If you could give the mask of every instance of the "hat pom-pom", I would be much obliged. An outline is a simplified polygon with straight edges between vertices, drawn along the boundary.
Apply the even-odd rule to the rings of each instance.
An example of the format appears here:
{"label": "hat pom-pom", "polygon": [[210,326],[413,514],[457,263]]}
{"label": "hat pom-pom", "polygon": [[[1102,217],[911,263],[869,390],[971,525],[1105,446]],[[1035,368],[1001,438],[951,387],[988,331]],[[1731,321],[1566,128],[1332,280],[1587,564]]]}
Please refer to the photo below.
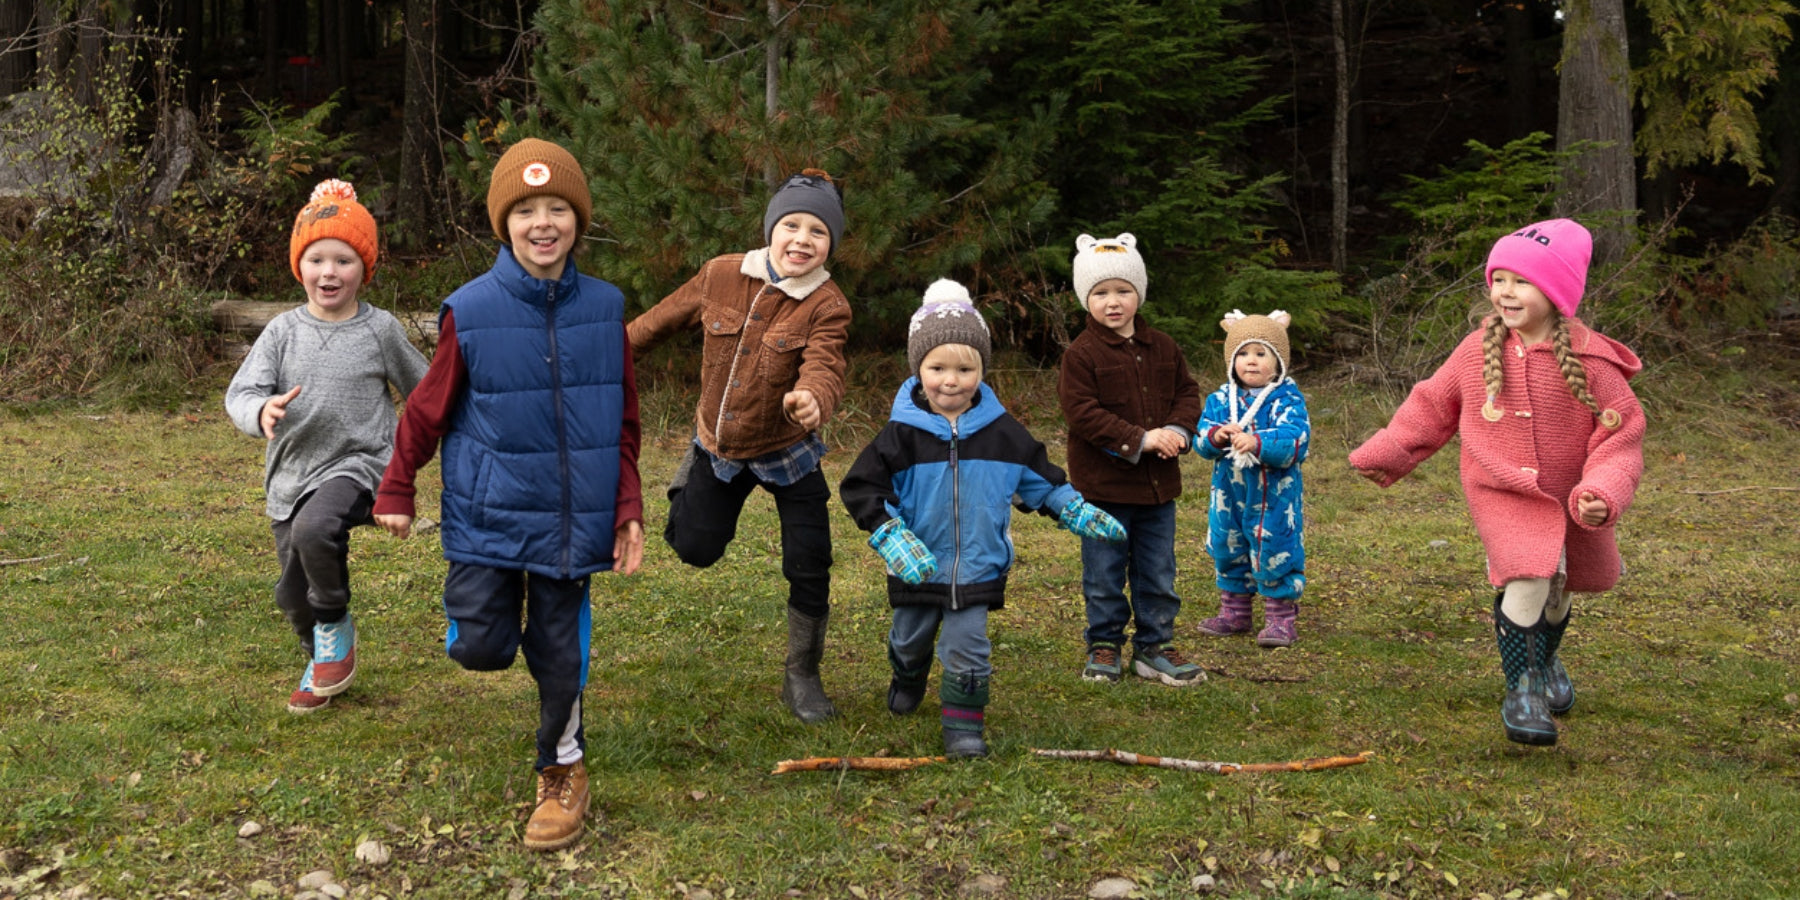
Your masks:
{"label": "hat pom-pom", "polygon": [[334,178],[322,181],[313,189],[309,202],[316,202],[322,199],[335,199],[341,201],[355,202],[358,198],[355,189],[349,182]]}
{"label": "hat pom-pom", "polygon": [[930,285],[924,293],[922,305],[932,305],[948,302],[972,303],[970,294],[965,286],[951,279],[939,279]]}

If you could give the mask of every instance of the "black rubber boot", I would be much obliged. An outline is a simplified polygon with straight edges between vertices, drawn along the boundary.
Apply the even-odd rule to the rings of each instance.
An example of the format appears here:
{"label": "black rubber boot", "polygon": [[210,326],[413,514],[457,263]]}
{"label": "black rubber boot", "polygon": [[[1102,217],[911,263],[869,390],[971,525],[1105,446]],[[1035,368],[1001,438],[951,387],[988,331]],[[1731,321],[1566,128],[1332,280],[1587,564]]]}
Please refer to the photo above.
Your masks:
{"label": "black rubber boot", "polygon": [[990,679],[965,673],[953,675],[946,673],[940,685],[941,715],[943,738],[946,756],[953,759],[987,757],[988,748],[983,736],[984,728],[984,710],[990,696]]}
{"label": "black rubber boot", "polygon": [[1539,645],[1543,640],[1543,622],[1527,627],[1510,621],[1501,610],[1501,600],[1497,595],[1494,608],[1495,631],[1507,687],[1502,707],[1502,718],[1507,738],[1517,743],[1542,746],[1555,745],[1558,735],[1545,692],[1543,670],[1537,666]]}
{"label": "black rubber boot", "polygon": [[927,688],[929,665],[922,667],[915,672],[904,670],[891,645],[888,651],[889,659],[893,672],[887,696],[888,709],[895,715],[906,715],[916,710],[921,703]]}
{"label": "black rubber boot", "polygon": [[1575,702],[1575,690],[1569,675],[1558,654],[1559,647],[1572,615],[1572,608],[1561,622],[1551,623],[1546,619],[1540,647],[1540,667],[1546,676],[1544,682],[1547,703],[1552,715],[1568,714]]}
{"label": "black rubber boot", "polygon": [[829,614],[814,619],[788,606],[788,651],[781,694],[782,701],[798,719],[809,724],[825,720],[837,714],[834,705],[823,689],[819,673]]}

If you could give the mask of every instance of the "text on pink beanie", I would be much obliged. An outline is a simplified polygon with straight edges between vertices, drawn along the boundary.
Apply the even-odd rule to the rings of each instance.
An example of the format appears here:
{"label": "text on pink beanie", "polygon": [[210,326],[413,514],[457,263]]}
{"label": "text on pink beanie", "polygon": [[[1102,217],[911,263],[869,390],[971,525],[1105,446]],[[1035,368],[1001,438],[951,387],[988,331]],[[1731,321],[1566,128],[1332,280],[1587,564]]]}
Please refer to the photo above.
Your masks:
{"label": "text on pink beanie", "polygon": [[1485,280],[1491,290],[1494,271],[1501,269],[1512,271],[1541,290],[1556,308],[1565,316],[1574,316],[1584,293],[1593,244],[1591,233],[1577,222],[1564,218],[1534,223],[1499,239],[1492,248],[1486,264]]}

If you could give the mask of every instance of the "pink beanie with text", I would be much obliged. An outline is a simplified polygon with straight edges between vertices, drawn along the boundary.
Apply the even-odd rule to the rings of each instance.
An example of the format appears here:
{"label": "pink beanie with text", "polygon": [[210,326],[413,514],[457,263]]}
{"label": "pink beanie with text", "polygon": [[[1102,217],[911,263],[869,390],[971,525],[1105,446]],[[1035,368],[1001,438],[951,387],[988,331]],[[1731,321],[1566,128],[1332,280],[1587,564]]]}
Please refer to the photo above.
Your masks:
{"label": "pink beanie with text", "polygon": [[1592,236],[1587,229],[1575,221],[1564,218],[1535,223],[1499,239],[1492,248],[1486,264],[1485,279],[1491,290],[1494,271],[1501,269],[1512,271],[1541,290],[1556,308],[1565,316],[1574,316],[1584,293],[1593,244]]}

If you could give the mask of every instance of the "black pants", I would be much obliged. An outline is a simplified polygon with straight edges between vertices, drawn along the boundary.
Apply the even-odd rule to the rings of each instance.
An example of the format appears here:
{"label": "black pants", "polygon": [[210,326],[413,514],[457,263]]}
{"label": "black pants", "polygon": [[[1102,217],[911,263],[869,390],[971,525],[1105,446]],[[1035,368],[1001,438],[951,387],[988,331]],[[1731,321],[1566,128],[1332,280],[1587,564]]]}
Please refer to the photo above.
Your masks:
{"label": "black pants", "polygon": [[347,563],[350,530],[355,526],[370,523],[373,500],[371,493],[348,476],[331,479],[300,499],[287,520],[271,523],[281,573],[274,590],[276,603],[311,656],[314,623],[318,621],[334,622],[343,619],[351,598]]}
{"label": "black pants", "polygon": [[763,481],[746,468],[729,482],[718,479],[706,453],[694,451],[684,458],[685,471],[678,473],[670,493],[670,510],[663,538],[686,564],[703,568],[716,563],[735,536],[742,508],[750,493],[759,485],[773,496],[780,521],[783,574],[789,584],[788,605],[811,618],[823,617],[829,610],[830,572],[832,557],[829,516],[830,488],[821,470],[816,469],[792,485],[782,486]]}
{"label": "black pants", "polygon": [[443,603],[448,622],[445,651],[466,670],[491,671],[509,668],[521,648],[539,690],[540,723],[536,739],[536,769],[571,763],[584,757],[585,743],[581,717],[582,694],[587,680],[592,626],[588,577],[561,579],[513,569],[501,569],[452,561],[446,578]]}

